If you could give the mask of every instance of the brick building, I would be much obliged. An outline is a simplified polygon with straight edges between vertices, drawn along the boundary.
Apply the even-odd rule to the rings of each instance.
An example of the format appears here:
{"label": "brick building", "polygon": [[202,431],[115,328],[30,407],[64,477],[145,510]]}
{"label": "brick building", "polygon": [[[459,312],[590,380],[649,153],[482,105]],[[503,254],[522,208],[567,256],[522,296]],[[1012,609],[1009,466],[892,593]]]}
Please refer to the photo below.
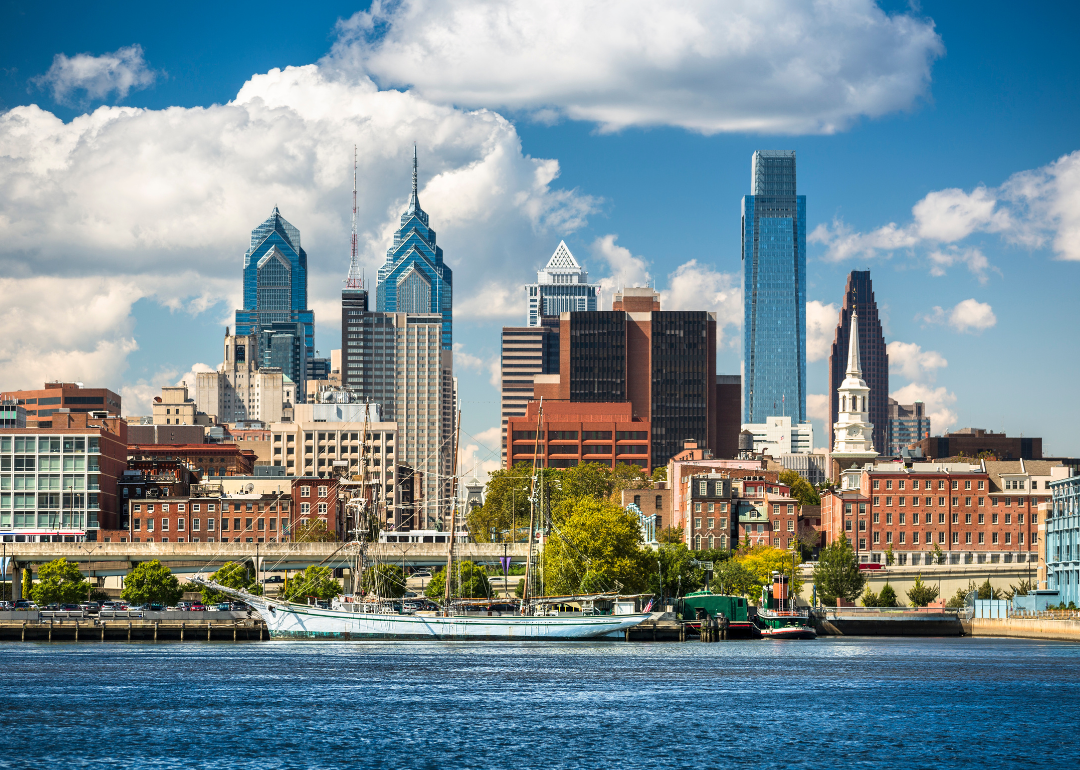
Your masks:
{"label": "brick building", "polygon": [[509,417],[507,424],[508,435],[507,468],[520,461],[532,462],[536,453],[544,467],[561,468],[573,467],[581,463],[600,463],[612,468],[621,463],[641,466],[647,473],[651,473],[650,448],[651,427],[648,422],[634,418],[631,403],[566,402],[544,402],[544,419],[537,437],[539,402],[529,402],[524,417]]}
{"label": "brick building", "polygon": [[1010,437],[1004,434],[977,428],[965,428],[942,436],[932,436],[921,439],[914,445],[922,450],[925,457],[937,459],[964,456],[970,458],[978,458],[983,453],[999,460],[1037,460],[1042,458],[1042,439],[1038,437]]}
{"label": "brick building", "polygon": [[657,515],[656,528],[658,532],[670,524],[672,507],[672,491],[665,482],[657,482],[654,487],[643,489],[621,489],[621,504],[624,508],[631,504],[637,505],[642,514],[646,516]]}
{"label": "brick building", "polygon": [[127,455],[130,460],[141,461],[167,461],[184,463],[194,471],[204,480],[216,476],[251,476],[257,458],[254,451],[242,448],[235,444],[157,444],[155,445],[132,445],[128,447]]}
{"label": "brick building", "polygon": [[103,388],[86,388],[80,383],[51,382],[45,383],[42,390],[21,390],[0,392],[0,401],[12,401],[26,408],[27,427],[50,428],[53,414],[65,411],[72,413],[104,412],[110,417],[121,417],[121,396],[110,390]]}

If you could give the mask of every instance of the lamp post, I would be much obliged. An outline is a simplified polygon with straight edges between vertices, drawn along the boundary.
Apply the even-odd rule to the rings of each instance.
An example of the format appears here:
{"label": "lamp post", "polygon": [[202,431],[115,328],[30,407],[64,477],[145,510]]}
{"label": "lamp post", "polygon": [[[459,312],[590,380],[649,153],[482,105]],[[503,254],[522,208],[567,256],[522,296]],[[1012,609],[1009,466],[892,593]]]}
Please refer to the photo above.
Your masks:
{"label": "lamp post", "polygon": [[88,576],[92,582],[94,578],[92,567],[92,554],[103,546],[98,545],[90,549],[80,546],[80,549],[87,553],[88,557]]}

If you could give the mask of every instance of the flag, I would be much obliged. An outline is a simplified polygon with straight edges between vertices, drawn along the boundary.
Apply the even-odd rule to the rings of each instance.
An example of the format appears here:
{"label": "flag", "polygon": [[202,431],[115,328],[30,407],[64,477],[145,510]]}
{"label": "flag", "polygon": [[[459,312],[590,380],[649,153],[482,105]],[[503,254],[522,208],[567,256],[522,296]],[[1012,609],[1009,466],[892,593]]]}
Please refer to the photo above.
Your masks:
{"label": "flag", "polygon": [[644,609],[643,612],[650,612],[653,605],[653,601],[651,598],[648,603]]}

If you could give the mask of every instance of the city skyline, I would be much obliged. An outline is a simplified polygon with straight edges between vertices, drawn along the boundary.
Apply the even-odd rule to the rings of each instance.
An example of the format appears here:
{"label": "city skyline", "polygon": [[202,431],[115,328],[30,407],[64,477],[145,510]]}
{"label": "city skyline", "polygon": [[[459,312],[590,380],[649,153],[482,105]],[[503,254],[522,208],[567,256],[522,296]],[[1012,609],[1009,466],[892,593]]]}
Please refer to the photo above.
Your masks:
{"label": "city skyline", "polygon": [[[384,260],[409,195],[404,172],[416,141],[432,174],[419,185],[457,279],[455,373],[463,382],[463,448],[497,465],[499,448],[498,328],[522,322],[521,291],[561,239],[604,288],[649,283],[663,292],[665,308],[718,312],[718,372],[737,372],[744,356],[737,202],[746,191],[745,162],[756,148],[781,147],[798,152],[800,191],[807,193],[807,407],[820,446],[827,435],[828,353],[849,270],[872,268],[890,360],[890,395],[903,404],[925,401],[936,433],[969,425],[1045,437],[1049,454],[1080,454],[1069,425],[1080,410],[1040,390],[1022,415],[1002,408],[1033,385],[1007,379],[992,393],[981,387],[989,359],[1014,349],[1056,362],[1052,335],[1031,332],[1034,324],[1064,329],[1076,267],[1067,199],[1078,148],[1061,111],[1077,102],[1065,62],[1034,56],[1025,29],[1069,26],[1039,10],[1023,15],[1005,8],[977,21],[945,4],[883,9],[867,2],[861,9],[880,51],[911,51],[909,59],[877,58],[853,46],[851,28],[802,10],[798,19],[844,59],[903,84],[888,101],[843,102],[810,87],[801,93],[747,76],[759,107],[725,85],[700,91],[701,106],[655,109],[664,93],[647,58],[636,98],[601,80],[594,90],[623,111],[575,102],[555,79],[532,103],[490,84],[480,95],[464,95],[387,63],[414,42],[394,11],[379,11],[377,38],[357,38],[355,8],[340,6],[295,18],[297,35],[279,52],[256,51],[255,40],[233,46],[211,74],[189,56],[209,56],[212,36],[187,53],[174,45],[176,36],[109,12],[55,32],[34,9],[13,22],[19,37],[4,65],[17,71],[0,90],[5,153],[13,158],[7,189],[3,272],[12,301],[3,318],[21,333],[0,352],[5,388],[37,386],[46,379],[79,380],[119,391],[136,414],[161,387],[220,364],[220,329],[241,302],[236,259],[250,230],[276,203],[302,232],[309,257],[309,306],[318,318],[314,346],[324,358],[340,336],[340,282],[348,267],[352,144],[358,144],[360,258],[369,280]],[[35,322],[35,296],[62,293],[72,331],[60,338]],[[869,82],[832,72],[823,81],[871,94]],[[104,73],[99,82],[75,76],[75,60]],[[726,73],[744,60],[716,56],[715,73]],[[69,148],[17,140],[25,130]],[[719,13],[700,18],[705,29],[731,22]],[[1076,377],[1076,363],[1055,363],[1060,378]],[[993,63],[980,54],[988,43],[998,52]],[[594,55],[610,56],[609,44],[601,39]],[[542,67],[524,51],[521,66]],[[674,77],[687,77],[688,65],[676,64]],[[223,126],[242,127],[226,142]]]}

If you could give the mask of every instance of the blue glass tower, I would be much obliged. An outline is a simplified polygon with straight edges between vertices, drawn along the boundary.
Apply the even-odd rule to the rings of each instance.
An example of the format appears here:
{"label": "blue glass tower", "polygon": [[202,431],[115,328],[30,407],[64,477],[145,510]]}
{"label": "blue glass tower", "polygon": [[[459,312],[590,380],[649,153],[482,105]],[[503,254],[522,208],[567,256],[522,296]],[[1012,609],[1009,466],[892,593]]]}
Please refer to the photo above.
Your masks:
{"label": "blue glass tower", "polygon": [[744,386],[743,423],[764,423],[769,416],[791,416],[794,423],[806,422],[806,261],[805,196],[796,194],[796,160],[794,151],[755,151],[752,162],[752,193],[742,199],[742,244],[744,311]]}
{"label": "blue glass tower", "polygon": [[250,246],[245,254],[243,270],[244,308],[236,311],[236,334],[240,336],[253,335],[258,337],[260,367],[278,367],[297,384],[297,398],[302,399],[308,359],[314,358],[314,314],[307,306],[307,255],[301,246],[299,230],[284,219],[275,206],[269,218],[252,231]]}
{"label": "blue glass tower", "polygon": [[395,232],[393,246],[388,250],[386,262],[379,270],[376,291],[376,311],[381,312],[418,313],[436,313],[442,315],[442,350],[452,350],[452,270],[443,263],[442,249],[436,245],[436,232],[429,227],[428,215],[420,207],[417,188],[417,158],[414,146],[412,191],[408,208],[401,216],[399,229]]}

